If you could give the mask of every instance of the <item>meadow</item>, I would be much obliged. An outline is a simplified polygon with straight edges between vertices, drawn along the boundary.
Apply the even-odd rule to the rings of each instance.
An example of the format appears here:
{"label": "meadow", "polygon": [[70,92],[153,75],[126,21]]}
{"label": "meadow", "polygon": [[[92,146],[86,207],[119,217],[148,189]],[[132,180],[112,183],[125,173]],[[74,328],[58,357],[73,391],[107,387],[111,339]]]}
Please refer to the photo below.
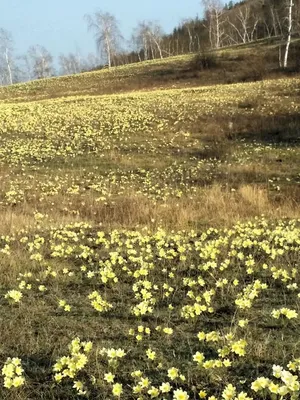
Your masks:
{"label": "meadow", "polygon": [[[138,67],[134,65],[120,68],[14,86],[0,91],[0,208],[1,326],[0,366],[2,371],[0,395],[4,399],[176,399],[244,400],[251,399],[298,399],[300,391],[299,314],[300,299],[299,278],[300,220],[300,143],[299,138],[300,78],[296,75],[243,83],[195,86],[191,82],[179,87],[146,87],[141,90],[107,93],[107,82],[114,81],[118,88],[121,75],[134,76]],[[150,75],[169,62],[145,64],[144,73]],[[58,96],[52,95],[60,85]],[[91,94],[86,90],[92,84]]]}

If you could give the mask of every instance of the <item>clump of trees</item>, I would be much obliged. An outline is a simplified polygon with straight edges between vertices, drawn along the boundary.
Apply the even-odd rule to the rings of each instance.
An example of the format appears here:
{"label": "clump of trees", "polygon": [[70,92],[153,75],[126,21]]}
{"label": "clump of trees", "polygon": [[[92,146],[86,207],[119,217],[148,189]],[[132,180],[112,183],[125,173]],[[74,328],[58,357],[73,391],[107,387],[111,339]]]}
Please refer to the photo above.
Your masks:
{"label": "clump of trees", "polygon": [[[235,3],[231,1],[225,4],[220,0],[202,0],[203,12],[203,18],[198,17],[182,20],[172,33],[166,35],[158,22],[150,21],[140,21],[134,29],[129,43],[130,51],[122,50],[122,39],[116,19],[112,15],[100,12],[88,17],[89,27],[95,30],[97,43],[104,46],[106,59],[108,66],[159,58],[196,52],[200,52],[202,48],[211,49],[218,49],[222,47],[252,42],[259,39],[275,37],[281,39],[284,49],[280,58],[280,66],[286,68],[288,64],[288,55],[290,42],[293,35],[300,31],[300,0],[247,0]],[[109,52],[109,43],[113,44]],[[105,28],[108,24],[110,29]]]}
{"label": "clump of trees", "polygon": [[14,53],[14,41],[11,33],[4,29],[0,28],[0,85],[7,85],[17,82],[35,79],[42,79],[50,77],[56,74],[74,74],[83,71],[96,69],[106,64],[108,68],[113,66],[190,53],[199,53],[204,49],[218,49],[222,47],[252,42],[259,39],[275,37],[281,40],[279,48],[279,66],[287,69],[290,44],[293,36],[300,33],[300,0],[248,0],[237,2],[222,3],[222,0],[202,0],[203,14],[202,18],[197,17],[183,20],[168,35],[164,32],[162,26],[156,21],[139,21],[133,30],[130,40],[126,41],[121,33],[120,26],[115,16],[110,13],[99,11],[84,16],[88,29],[93,32],[97,49],[97,54],[90,54],[83,59],[79,50],[73,53],[61,54],[58,59],[58,72],[54,67],[53,57],[45,47],[40,45],[31,46],[25,54],[17,57]]}

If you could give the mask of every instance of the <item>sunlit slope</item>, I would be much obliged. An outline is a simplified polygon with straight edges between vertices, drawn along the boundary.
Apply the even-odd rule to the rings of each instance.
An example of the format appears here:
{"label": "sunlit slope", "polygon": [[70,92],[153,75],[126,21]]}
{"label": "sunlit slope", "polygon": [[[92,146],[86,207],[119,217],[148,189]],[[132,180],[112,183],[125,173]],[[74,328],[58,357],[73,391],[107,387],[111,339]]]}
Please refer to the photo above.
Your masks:
{"label": "sunlit slope", "polygon": [[[34,214],[36,209],[42,210],[55,222],[66,216],[87,221],[93,220],[111,226],[134,226],[154,221],[169,226],[195,226],[209,222],[219,225],[263,213],[271,217],[299,215],[299,151],[295,144],[299,138],[299,77],[239,84],[209,86],[197,88],[158,90],[99,96],[73,96],[65,98],[39,100],[30,102],[0,102],[0,161],[3,174],[1,182],[0,199],[7,221],[5,229],[11,229],[11,217],[16,219],[14,225],[22,226],[27,217]],[[13,210],[14,218],[7,213],[6,209]]]}
{"label": "sunlit slope", "polygon": [[[161,60],[155,60],[108,69],[49,79],[32,81],[28,83],[14,85],[0,88],[0,100],[21,101],[27,101],[48,98],[77,95],[96,95],[118,93],[145,89],[176,88],[203,86],[208,84],[231,83],[260,80],[268,77],[278,66],[278,45],[276,41],[264,40],[254,43],[226,48],[208,54],[215,59],[212,66],[208,69],[202,68],[194,61],[194,55],[171,57]],[[293,40],[291,47],[291,64],[295,63],[293,59],[299,46],[300,40]]]}
{"label": "sunlit slope", "polygon": [[13,99],[24,100],[37,99],[83,94],[107,94],[134,89],[138,89],[149,86],[154,80],[152,74],[160,73],[163,75],[168,68],[172,68],[176,66],[180,69],[189,63],[192,56],[184,56],[170,59],[150,61],[136,64],[127,65],[109,69],[105,69],[73,75],[41,80],[37,80],[22,84],[19,84],[8,87],[4,87],[0,89],[0,99]]}
{"label": "sunlit slope", "polygon": [[[294,78],[250,83],[186,89],[179,89],[101,96],[81,96],[14,104],[1,103],[0,108],[0,132],[2,136],[1,157],[8,164],[43,162],[55,159],[68,163],[68,157],[75,157],[79,155],[100,154],[114,149],[125,154],[148,153],[170,155],[174,151],[186,152],[189,148],[191,152],[200,150],[200,143],[194,142],[205,129],[205,121],[212,116],[224,126],[220,130],[219,134],[225,131],[229,134],[237,129],[233,121],[237,123],[239,119],[267,119],[277,114],[284,115],[297,115],[299,108],[300,79]],[[236,130],[235,134],[243,133]]]}

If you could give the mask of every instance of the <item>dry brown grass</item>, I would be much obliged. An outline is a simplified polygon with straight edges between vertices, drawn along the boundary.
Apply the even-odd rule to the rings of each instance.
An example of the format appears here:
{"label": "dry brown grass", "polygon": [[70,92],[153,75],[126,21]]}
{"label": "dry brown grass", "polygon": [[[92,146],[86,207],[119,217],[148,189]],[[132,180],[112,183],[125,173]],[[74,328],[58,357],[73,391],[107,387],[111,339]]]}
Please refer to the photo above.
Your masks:
{"label": "dry brown grass", "polygon": [[37,204],[29,204],[4,210],[0,213],[1,223],[0,234],[5,235],[15,233],[21,230],[42,229],[52,226],[57,226],[81,221],[90,223],[94,225],[99,225],[106,230],[117,228],[135,229],[146,226],[155,229],[159,226],[173,230],[212,226],[229,226],[240,220],[251,219],[262,214],[271,219],[286,217],[293,218],[300,218],[300,204],[291,197],[286,197],[283,193],[281,199],[269,192],[267,188],[259,185],[243,184],[236,190],[224,187],[218,184],[205,188],[199,188],[196,195],[191,198],[187,196],[162,202],[155,202],[142,195],[130,192],[123,196],[116,197],[107,204],[97,201],[91,196],[86,196],[83,203],[80,198],[74,198],[71,205],[67,206],[68,197],[58,196],[52,201],[51,208],[46,204],[38,209],[46,216],[42,221],[35,221],[34,214]]}

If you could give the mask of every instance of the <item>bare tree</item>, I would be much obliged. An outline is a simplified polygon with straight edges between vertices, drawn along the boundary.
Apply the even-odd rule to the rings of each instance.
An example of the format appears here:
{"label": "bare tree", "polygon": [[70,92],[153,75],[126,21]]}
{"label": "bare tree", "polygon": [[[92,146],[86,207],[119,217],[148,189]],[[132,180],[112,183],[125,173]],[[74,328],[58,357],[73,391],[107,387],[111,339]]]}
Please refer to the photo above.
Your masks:
{"label": "bare tree", "polygon": [[280,31],[282,35],[282,32],[281,25],[277,10],[272,3],[269,6],[269,10],[272,22],[272,24],[273,32],[274,36],[278,36],[278,31]]}
{"label": "bare tree", "polygon": [[11,33],[1,27],[0,32],[0,60],[1,78],[2,84],[13,84],[13,55],[12,57],[13,49],[13,41]]}
{"label": "bare tree", "polygon": [[209,37],[211,48],[220,48],[222,45],[222,40],[225,35],[224,25],[226,21],[224,17],[226,11],[223,6],[220,0],[201,0],[204,6],[205,14],[207,22],[207,26],[209,33]]}
{"label": "bare tree", "polygon": [[237,36],[236,44],[239,42],[246,43],[254,40],[254,35],[258,24],[260,20],[260,17],[250,5],[246,4],[237,8],[236,13],[234,10],[230,11],[228,20],[228,24],[233,28]]}
{"label": "bare tree", "polygon": [[[148,25],[148,34],[151,44],[154,44],[154,48],[155,46],[157,50],[160,58],[162,59],[163,57],[162,47],[161,45],[163,34],[163,32],[161,26],[156,22],[149,22]],[[155,58],[156,58],[156,56],[152,57]]]}
{"label": "bare tree", "polygon": [[144,60],[152,59],[160,57],[162,60],[163,56],[162,42],[163,38],[163,31],[161,27],[157,22],[149,21],[143,21],[138,23],[138,26],[134,30],[132,37],[133,42],[135,43],[136,49],[139,52],[143,51],[144,55]]}
{"label": "bare tree", "polygon": [[32,78],[31,74],[32,74],[30,62],[28,55],[29,54],[25,54],[17,56],[16,60],[17,62],[16,67],[17,77],[16,81],[19,82],[24,82],[28,81]]}
{"label": "bare tree", "polygon": [[80,73],[84,67],[84,65],[79,53],[69,53],[68,55],[60,54],[59,59],[60,71],[62,75],[68,75]]}
{"label": "bare tree", "polygon": [[183,19],[180,25],[181,28],[187,33],[188,37],[188,52],[190,53],[194,51],[194,42],[195,38],[194,29],[194,20],[192,19]]}
{"label": "bare tree", "polygon": [[28,51],[26,60],[28,64],[30,71],[30,79],[42,79],[50,77],[54,74],[53,58],[49,51],[44,47],[39,45],[35,45],[30,47]]}
{"label": "bare tree", "polygon": [[249,30],[250,12],[250,8],[247,4],[246,6],[242,8],[242,7],[238,9],[238,11],[236,15],[236,18],[240,26],[238,26],[229,20],[229,24],[233,26],[233,27],[236,31],[242,42],[243,43],[249,42],[250,41],[250,37],[248,32]]}
{"label": "bare tree", "polygon": [[289,48],[291,40],[292,28],[292,24],[293,20],[292,17],[292,13],[294,5],[293,0],[288,0],[287,5],[288,14],[287,19],[287,35],[285,52],[283,66],[283,68],[287,68],[288,58]]}
{"label": "bare tree", "polygon": [[101,63],[99,56],[93,53],[89,53],[85,61],[84,62],[84,67],[86,70],[90,70],[95,69],[99,67]]}
{"label": "bare tree", "polygon": [[145,54],[143,47],[141,45],[139,36],[136,33],[136,31],[134,31],[131,36],[130,45],[129,45],[134,53],[136,53],[139,62],[143,61],[142,60],[142,53]]}
{"label": "bare tree", "polygon": [[139,22],[137,27],[135,28],[132,36],[132,40],[135,46],[138,53],[143,53],[143,60],[147,60],[152,57],[150,56],[151,48],[151,43],[149,35],[149,27],[147,22],[143,21]]}
{"label": "bare tree", "polygon": [[106,12],[99,11],[94,13],[94,15],[90,15],[88,14],[84,17],[88,25],[88,29],[95,32],[95,37],[98,50],[103,54],[104,53],[109,68],[113,65],[115,57],[119,49],[119,45],[122,38],[121,32],[120,32],[117,21],[114,15]]}

